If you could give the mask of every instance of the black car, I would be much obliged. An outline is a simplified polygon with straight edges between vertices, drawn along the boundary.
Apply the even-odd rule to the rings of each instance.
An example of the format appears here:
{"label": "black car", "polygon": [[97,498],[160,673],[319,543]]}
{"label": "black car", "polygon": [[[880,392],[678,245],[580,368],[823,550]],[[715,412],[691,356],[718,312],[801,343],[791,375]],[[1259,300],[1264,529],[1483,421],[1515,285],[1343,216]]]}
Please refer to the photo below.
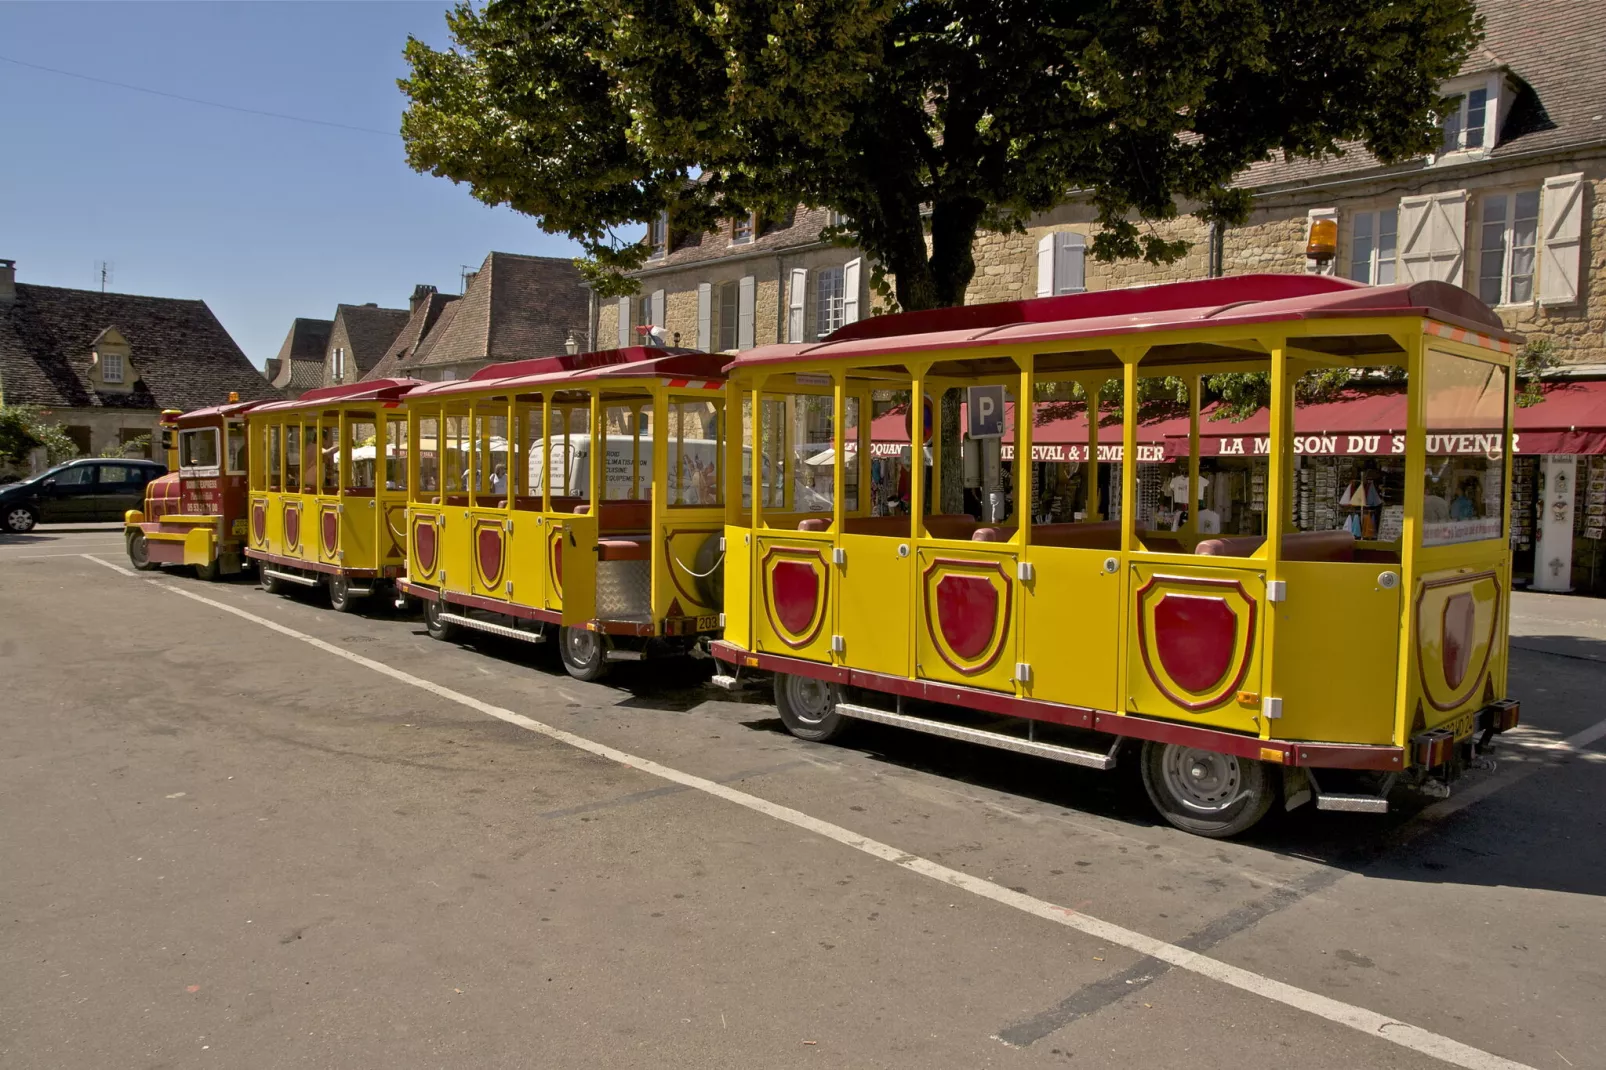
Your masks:
{"label": "black car", "polygon": [[114,459],[82,458],[65,463],[23,482],[0,486],[0,531],[19,533],[30,531],[37,523],[119,521],[126,511],[142,506],[145,484],[167,472],[164,465],[144,459]]}

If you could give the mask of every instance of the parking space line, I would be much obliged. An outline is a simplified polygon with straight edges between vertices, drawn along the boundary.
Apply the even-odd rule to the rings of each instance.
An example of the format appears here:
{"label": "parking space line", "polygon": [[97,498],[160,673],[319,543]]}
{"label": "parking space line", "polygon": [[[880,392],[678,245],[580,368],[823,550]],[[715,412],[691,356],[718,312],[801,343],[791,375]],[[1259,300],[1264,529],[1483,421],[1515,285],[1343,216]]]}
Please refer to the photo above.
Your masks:
{"label": "parking space line", "polygon": [[[422,678],[231,605],[151,578],[154,586],[253,623],[443,699],[631,769],[696,790],[805,831],[951,887],[1199,975],[1468,1070],[1529,1070],[1533,1068],[1373,1011],[1300,988],[1147,935],[950,868],[786,806],[597,742]],[[85,553],[85,558],[121,574],[142,579],[134,572]]]}

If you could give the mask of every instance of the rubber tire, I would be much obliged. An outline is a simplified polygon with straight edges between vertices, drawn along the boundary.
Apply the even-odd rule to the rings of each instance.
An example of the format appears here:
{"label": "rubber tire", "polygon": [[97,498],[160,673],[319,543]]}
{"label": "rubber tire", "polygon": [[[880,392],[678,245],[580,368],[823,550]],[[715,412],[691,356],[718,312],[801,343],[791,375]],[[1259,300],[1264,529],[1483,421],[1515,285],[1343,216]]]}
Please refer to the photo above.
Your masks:
{"label": "rubber tire", "polygon": [[266,566],[259,562],[257,571],[260,588],[265,593],[271,595],[280,595],[286,593],[288,585],[274,576],[269,575]]}
{"label": "rubber tire", "polygon": [[355,612],[360,599],[350,594],[350,582],[345,576],[331,575],[327,582],[327,590],[331,608],[338,612],[347,613]]}
{"label": "rubber tire", "polygon": [[142,531],[136,530],[129,533],[126,540],[128,556],[133,567],[139,571],[154,571],[159,569],[159,564],[149,561],[148,542]]}
{"label": "rubber tire", "polygon": [[455,624],[440,619],[439,615],[445,607],[445,603],[438,598],[423,600],[423,612],[426,630],[432,638],[442,641],[453,641],[461,630]]}
{"label": "rubber tire", "polygon": [[193,566],[195,577],[205,582],[215,582],[219,580],[222,574],[220,561],[215,558],[205,565],[197,565]]}
{"label": "rubber tire", "polygon": [[1152,804],[1169,823],[1182,830],[1202,837],[1224,839],[1239,835],[1257,823],[1267,814],[1277,794],[1274,780],[1264,762],[1221,755],[1225,760],[1237,763],[1241,794],[1248,794],[1220,816],[1206,816],[1184,806],[1174,795],[1166,781],[1163,765],[1171,749],[1180,745],[1148,741],[1144,743],[1141,759],[1142,782]]}
{"label": "rubber tire", "polygon": [[4,522],[5,531],[16,534],[22,534],[31,531],[39,523],[39,514],[37,508],[25,504],[5,507]]}
{"label": "rubber tire", "polygon": [[[586,682],[596,682],[607,676],[613,665],[606,659],[606,654],[611,645],[604,633],[564,626],[559,629],[559,652],[564,668],[572,678]],[[576,646],[589,649],[583,659]]]}
{"label": "rubber tire", "polygon": [[[791,674],[776,673],[774,679],[775,704],[783,723],[789,732],[800,739],[813,742],[827,742],[839,736],[849,727],[851,720],[835,711],[835,706],[842,698],[839,685]],[[826,702],[831,705],[831,712],[820,714],[817,707]],[[817,689],[824,689],[820,694],[809,694]],[[811,704],[810,698],[820,700]]]}

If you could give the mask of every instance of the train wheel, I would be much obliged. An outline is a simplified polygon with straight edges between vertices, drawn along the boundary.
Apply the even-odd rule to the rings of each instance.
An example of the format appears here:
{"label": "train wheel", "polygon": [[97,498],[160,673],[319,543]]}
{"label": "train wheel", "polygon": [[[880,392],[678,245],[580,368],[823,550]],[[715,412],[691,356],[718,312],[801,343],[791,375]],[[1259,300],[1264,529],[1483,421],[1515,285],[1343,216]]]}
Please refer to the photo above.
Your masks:
{"label": "train wheel", "polygon": [[215,557],[205,565],[193,565],[195,576],[199,579],[206,582],[216,582],[221,577],[221,566],[219,560]]}
{"label": "train wheel", "polygon": [[1210,838],[1226,838],[1239,834],[1257,823],[1269,811],[1275,793],[1272,779],[1261,762],[1177,744],[1145,742],[1142,755],[1142,778],[1151,802],[1170,823],[1185,831]]}
{"label": "train wheel", "polygon": [[350,582],[345,576],[333,575],[328,579],[328,592],[331,608],[339,612],[353,612],[358,600],[350,594]]}
{"label": "train wheel", "polygon": [[444,641],[450,641],[458,634],[458,627],[452,623],[441,619],[441,615],[445,610],[445,603],[437,598],[424,600],[423,604],[426,629],[431,638]]}
{"label": "train wheel", "polygon": [[850,720],[836,712],[836,705],[840,698],[838,685],[808,677],[778,673],[774,676],[775,702],[784,725],[791,734],[807,741],[824,742],[842,734]]}
{"label": "train wheel", "polygon": [[588,682],[595,682],[605,677],[612,668],[606,657],[610,644],[605,635],[596,631],[564,626],[559,629],[559,651],[565,670],[574,678]]}
{"label": "train wheel", "polygon": [[259,563],[258,570],[259,585],[264,592],[271,595],[283,594],[286,590],[286,583],[271,574],[266,566]]}
{"label": "train wheel", "polygon": [[149,560],[148,540],[142,531],[135,530],[128,535],[127,542],[127,552],[132,565],[136,570],[145,571],[156,570],[159,566]]}

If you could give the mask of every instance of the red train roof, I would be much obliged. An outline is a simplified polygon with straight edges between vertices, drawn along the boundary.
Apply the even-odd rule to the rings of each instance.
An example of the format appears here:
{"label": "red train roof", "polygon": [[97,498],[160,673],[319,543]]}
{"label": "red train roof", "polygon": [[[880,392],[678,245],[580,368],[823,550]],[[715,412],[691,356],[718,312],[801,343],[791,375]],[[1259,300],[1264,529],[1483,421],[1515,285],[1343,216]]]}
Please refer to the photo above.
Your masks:
{"label": "red train roof", "polygon": [[1129,335],[1199,327],[1347,317],[1418,316],[1461,327],[1504,341],[1520,343],[1521,337],[1509,331],[1491,309],[1462,288],[1441,282],[1372,286],[1333,277],[1305,275],[1247,275],[871,317],[846,326],[817,343],[767,345],[744,352],[727,366],[727,371],[742,367],[933,350],[1044,343],[1102,335]]}
{"label": "red train roof", "polygon": [[478,371],[469,379],[422,384],[407,396],[435,396],[482,392],[491,386],[500,391],[520,391],[576,385],[606,379],[641,378],[663,378],[707,382],[724,382],[727,357],[693,350],[670,350],[647,347],[630,348],[494,364]]}
{"label": "red train roof", "polygon": [[312,389],[293,399],[258,404],[252,412],[289,411],[308,408],[316,408],[335,403],[372,401],[393,403],[422,381],[408,378],[379,379]]}

